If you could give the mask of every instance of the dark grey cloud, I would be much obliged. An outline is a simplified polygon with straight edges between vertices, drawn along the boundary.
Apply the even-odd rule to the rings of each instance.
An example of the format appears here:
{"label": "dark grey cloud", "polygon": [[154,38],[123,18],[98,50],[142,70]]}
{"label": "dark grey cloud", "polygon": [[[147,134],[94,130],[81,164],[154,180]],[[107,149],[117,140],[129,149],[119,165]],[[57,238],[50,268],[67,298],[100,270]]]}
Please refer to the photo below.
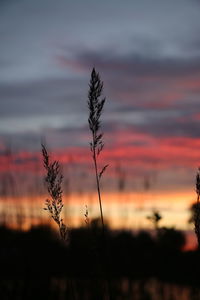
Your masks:
{"label": "dark grey cloud", "polygon": [[155,137],[185,137],[200,138],[200,133],[199,128],[200,124],[200,120],[191,120],[186,118],[185,120],[168,118],[166,118],[162,120],[149,120],[148,125],[146,124],[142,124],[139,126],[134,126],[134,129],[151,135]]}
{"label": "dark grey cloud", "polygon": [[66,112],[77,111],[81,111],[84,106],[83,98],[86,98],[87,92],[87,84],[85,80],[75,79],[69,79],[58,78],[54,79],[50,79],[20,83],[0,84],[0,94],[1,98],[0,107],[0,115],[5,117],[6,116],[23,116],[40,115],[57,113],[63,114]]}
{"label": "dark grey cloud", "polygon": [[[200,110],[200,84],[200,45],[199,34],[200,30],[199,3],[194,1],[184,0],[172,0],[164,2],[157,0],[126,1],[126,3],[116,0],[98,2],[90,0],[80,1],[66,1],[62,0],[58,3],[52,0],[20,1],[12,1],[2,2],[4,9],[0,11],[0,66],[2,71],[0,77],[0,134],[21,135],[20,142],[27,134],[39,140],[39,135],[47,134],[52,140],[56,140],[56,133],[61,141],[66,134],[82,143],[86,132],[87,114],[86,102],[89,74],[93,65],[97,68],[104,80],[105,94],[108,98],[103,118],[105,129],[109,131],[125,126],[157,136],[171,134],[177,136],[183,135],[192,136],[198,136],[198,121],[191,118]],[[185,122],[181,121],[181,117],[185,117]],[[79,136],[77,130],[81,131]]]}
{"label": "dark grey cloud", "polygon": [[124,118],[123,122],[117,122],[116,120],[111,122],[108,121],[104,122],[105,133],[113,133],[117,134],[118,130],[120,133],[120,129],[125,128],[127,131],[135,133],[136,132],[145,134],[155,138],[160,137],[185,137],[200,138],[200,129],[199,131],[200,123],[200,118],[195,118],[195,115],[191,114],[187,114],[182,112],[175,113],[175,112],[171,114],[167,111],[165,115],[160,111],[151,111],[142,113],[143,119],[139,122],[137,122],[133,119],[138,112],[136,111],[133,115],[132,120]]}
{"label": "dark grey cloud", "polygon": [[115,77],[120,76],[132,76],[142,78],[146,76],[152,76],[153,80],[155,78],[153,76],[157,76],[165,79],[174,78],[177,76],[183,77],[187,77],[192,74],[196,75],[200,73],[200,55],[193,57],[160,57],[153,53],[148,56],[145,55],[140,52],[135,53],[130,50],[126,55],[122,55],[108,51],[105,49],[101,51],[92,51],[83,49],[83,51],[77,51],[74,56],[74,60],[70,60],[66,57],[62,57],[63,63],[73,67],[73,62],[75,67],[79,66],[79,67],[87,70],[93,66],[99,69],[103,72],[105,76],[109,76]]}
{"label": "dark grey cloud", "polygon": [[73,64],[77,69],[77,64],[80,69],[87,71],[94,65],[100,72],[105,82],[105,86],[106,90],[113,100],[117,100],[120,104],[122,101],[125,105],[129,104],[133,108],[157,109],[171,107],[181,110],[189,109],[195,110],[199,110],[200,84],[200,57],[193,57],[183,58],[185,57],[170,58],[153,56],[149,57],[139,53],[129,53],[124,56],[110,53],[106,51],[98,52],[87,51],[87,52],[79,51],[74,57],[74,61],[68,61],[67,58],[63,58],[63,63],[73,68]]}
{"label": "dark grey cloud", "polygon": [[57,53],[59,45],[63,45],[67,49],[74,47],[91,46],[93,50],[101,49],[104,47],[117,49],[118,53],[126,53],[129,48],[133,47],[136,52],[138,51],[148,56],[153,52],[158,54],[162,53],[166,55],[177,56],[184,55],[183,43],[187,43],[190,38],[195,32],[197,36],[200,28],[198,5],[195,1],[183,0],[172,0],[164,2],[156,0],[152,0],[151,3],[147,0],[122,2],[117,0],[103,1],[100,2],[88,0],[82,1],[63,0],[56,2],[53,0],[40,0],[30,1],[23,0],[19,1],[7,1],[0,13],[0,36],[1,40],[0,47],[1,58],[9,63],[3,69],[2,81],[14,80],[15,81],[54,76],[56,72],[60,72],[51,61],[53,55]]}

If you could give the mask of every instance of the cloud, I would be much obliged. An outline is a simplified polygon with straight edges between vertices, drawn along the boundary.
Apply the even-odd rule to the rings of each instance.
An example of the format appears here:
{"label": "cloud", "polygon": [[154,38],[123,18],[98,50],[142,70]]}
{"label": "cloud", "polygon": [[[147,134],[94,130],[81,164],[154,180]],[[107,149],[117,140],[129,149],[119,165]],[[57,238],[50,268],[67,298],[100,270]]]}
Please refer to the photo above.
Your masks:
{"label": "cloud", "polygon": [[[164,137],[156,138],[151,135],[142,133],[123,130],[123,131],[112,133],[112,144],[107,143],[109,136],[105,139],[105,148],[101,154],[101,163],[109,162],[113,167],[117,161],[123,162],[123,167],[129,169],[140,168],[142,171],[147,170],[152,171],[155,167],[155,163],[160,170],[168,169],[169,170],[174,168],[175,166],[179,168],[188,168],[193,169],[197,167],[199,162],[199,156],[200,138],[174,137]],[[34,167],[38,162],[42,170],[42,162],[41,151],[30,151],[24,150],[16,151],[11,149],[11,154],[9,157],[5,148],[5,151],[1,150],[0,159],[1,172],[8,172],[8,161],[10,159],[12,172],[35,172],[36,168]],[[72,146],[68,146],[65,148],[50,148],[53,152],[53,157],[58,160],[63,164],[68,164],[71,160],[78,165],[80,169],[84,166],[91,166],[91,156],[88,142],[84,145]]]}
{"label": "cloud", "polygon": [[81,99],[87,92],[85,88],[86,82],[77,78],[75,79],[70,79],[57,78],[49,80],[40,80],[32,81],[27,83],[15,84],[12,83],[8,84],[0,84],[1,104],[1,116],[22,116],[25,114],[29,116],[34,115],[42,115],[55,113],[56,114],[61,113],[65,111],[73,111],[75,110],[80,111],[79,106],[82,106]]}
{"label": "cloud", "polygon": [[[167,92],[168,94],[166,98],[170,101],[172,97],[172,101],[180,98],[187,90],[187,83],[191,91],[194,87],[194,89],[200,85],[200,68],[199,57],[189,58],[179,58],[153,57],[147,57],[143,56],[139,53],[130,53],[124,56],[107,53],[106,50],[98,53],[90,51],[86,52],[79,52],[75,55],[73,60],[62,57],[63,64],[67,67],[78,68],[87,71],[93,66],[94,66],[102,73],[107,85],[111,85],[113,92],[126,94],[138,94],[147,89],[150,94],[148,98],[164,96]],[[195,81],[192,86],[193,79]]]}
{"label": "cloud", "polygon": [[53,0],[17,1],[6,1],[0,0],[0,69],[0,173],[8,171],[8,165],[5,153],[6,144],[10,144],[12,155],[11,172],[20,175],[35,174],[38,165],[42,168],[40,143],[43,138],[56,157],[66,167],[71,159],[78,166],[74,172],[84,169],[90,175],[91,167],[91,159],[89,149],[90,134],[87,122],[88,114],[86,101],[90,71],[94,65],[99,72],[104,82],[104,91],[107,98],[102,119],[102,129],[104,133],[105,148],[102,154],[102,161],[111,165],[108,173],[115,179],[113,168],[119,160],[127,172],[132,185],[133,178],[156,171],[160,172],[159,178],[166,187],[168,181],[171,185],[184,180],[186,185],[190,184],[194,171],[199,164],[200,86],[200,34],[199,1],[179,0],[160,1],[156,0],[126,1],[126,4],[119,0],[101,1],[101,2],[89,0],[82,1],[64,0],[57,2]]}

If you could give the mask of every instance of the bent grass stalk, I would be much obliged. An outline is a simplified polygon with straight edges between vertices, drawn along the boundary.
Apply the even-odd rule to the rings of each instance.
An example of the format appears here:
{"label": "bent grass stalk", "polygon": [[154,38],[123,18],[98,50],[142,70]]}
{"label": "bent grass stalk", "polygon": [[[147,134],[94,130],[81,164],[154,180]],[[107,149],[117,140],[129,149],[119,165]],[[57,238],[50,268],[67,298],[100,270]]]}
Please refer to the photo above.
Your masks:
{"label": "bent grass stalk", "polygon": [[61,215],[62,210],[64,205],[62,199],[62,193],[63,195],[62,187],[62,183],[63,177],[60,170],[60,166],[58,161],[56,161],[50,162],[49,155],[47,150],[45,146],[42,143],[42,151],[44,168],[46,169],[45,184],[46,182],[47,189],[50,196],[50,199],[46,199],[45,204],[46,207],[43,209],[48,211],[50,215],[59,227],[60,237],[61,235],[62,240],[66,242],[68,237],[68,231],[66,226],[63,222]]}

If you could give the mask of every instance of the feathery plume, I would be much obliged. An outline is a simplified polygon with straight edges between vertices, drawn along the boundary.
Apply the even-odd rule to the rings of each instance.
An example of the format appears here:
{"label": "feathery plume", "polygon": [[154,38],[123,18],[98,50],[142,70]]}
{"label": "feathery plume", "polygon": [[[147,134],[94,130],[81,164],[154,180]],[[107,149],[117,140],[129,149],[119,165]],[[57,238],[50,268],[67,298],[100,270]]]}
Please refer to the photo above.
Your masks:
{"label": "feathery plume", "polygon": [[67,228],[65,224],[63,223],[63,219],[61,218],[61,214],[64,204],[63,206],[62,195],[63,194],[62,187],[62,183],[63,177],[60,170],[60,166],[58,161],[56,161],[50,162],[49,155],[47,150],[45,146],[42,144],[42,151],[44,168],[45,168],[47,173],[46,174],[45,181],[49,195],[50,195],[50,199],[46,199],[45,204],[46,207],[43,209],[48,211],[53,219],[59,227],[60,234],[62,239],[65,241],[67,240]]}

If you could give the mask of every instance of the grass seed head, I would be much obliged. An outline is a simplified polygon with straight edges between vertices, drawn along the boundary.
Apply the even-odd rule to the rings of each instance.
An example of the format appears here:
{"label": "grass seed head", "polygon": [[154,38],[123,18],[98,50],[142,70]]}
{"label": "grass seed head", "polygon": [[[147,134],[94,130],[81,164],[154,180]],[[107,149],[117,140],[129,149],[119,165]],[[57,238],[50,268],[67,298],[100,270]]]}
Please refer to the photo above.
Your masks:
{"label": "grass seed head", "polygon": [[90,142],[91,151],[97,150],[97,155],[99,155],[102,150],[104,145],[103,140],[103,133],[99,132],[101,125],[100,119],[104,105],[105,101],[105,98],[101,99],[100,99],[103,89],[103,83],[100,78],[99,73],[98,74],[94,68],[93,68],[89,85],[88,100],[89,116],[88,121],[90,130],[92,131],[93,139],[91,143]]}
{"label": "grass seed head", "polygon": [[62,189],[62,183],[63,177],[61,173],[59,162],[57,161],[50,162],[49,155],[47,150],[45,146],[42,144],[43,163],[46,170],[45,182],[47,187],[48,192],[50,196],[50,199],[46,199],[45,204],[45,208],[43,209],[47,210],[53,219],[59,227],[60,234],[62,239],[66,241],[67,239],[67,233],[68,231],[66,226],[63,222],[63,220],[61,217],[62,210],[64,205],[62,199],[63,190]]}

